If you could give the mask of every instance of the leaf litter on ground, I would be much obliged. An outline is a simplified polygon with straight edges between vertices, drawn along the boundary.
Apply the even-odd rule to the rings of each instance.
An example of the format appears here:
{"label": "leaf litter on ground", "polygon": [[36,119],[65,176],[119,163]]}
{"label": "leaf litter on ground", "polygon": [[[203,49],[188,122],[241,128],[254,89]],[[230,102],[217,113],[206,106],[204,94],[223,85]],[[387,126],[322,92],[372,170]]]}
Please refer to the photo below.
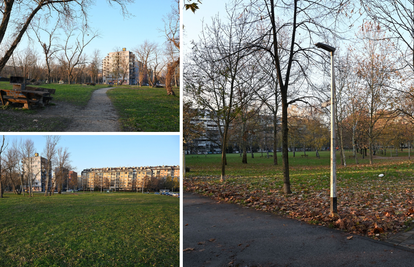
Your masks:
{"label": "leaf litter on ground", "polygon": [[[188,191],[206,195],[218,200],[242,205],[262,211],[274,213],[316,225],[321,225],[342,230],[352,234],[356,234],[370,237],[374,239],[385,239],[391,234],[399,232],[409,228],[414,217],[414,190],[412,168],[411,163],[405,162],[391,166],[380,165],[375,167],[367,165],[353,167],[348,169],[344,168],[338,177],[337,193],[338,197],[338,214],[330,215],[330,207],[329,176],[318,171],[319,177],[325,176],[325,189],[321,188],[314,177],[292,182],[293,193],[287,196],[283,192],[283,183],[274,178],[264,177],[231,177],[221,184],[218,178],[213,176],[203,177],[192,177],[184,180],[184,188]],[[385,175],[378,178],[378,173]]]}

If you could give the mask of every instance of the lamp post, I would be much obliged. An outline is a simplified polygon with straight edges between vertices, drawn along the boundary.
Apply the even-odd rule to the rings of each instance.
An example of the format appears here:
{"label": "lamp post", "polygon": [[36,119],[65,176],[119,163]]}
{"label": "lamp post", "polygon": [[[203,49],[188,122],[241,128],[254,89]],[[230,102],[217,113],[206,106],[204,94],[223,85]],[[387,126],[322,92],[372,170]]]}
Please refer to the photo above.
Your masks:
{"label": "lamp post", "polygon": [[320,43],[316,43],[315,46],[330,52],[331,58],[331,118],[331,140],[330,163],[330,211],[331,215],[337,212],[337,202],[336,179],[336,145],[335,138],[336,134],[335,127],[335,117],[336,119],[335,112],[336,112],[335,105],[336,92],[335,87],[334,62],[334,54],[335,48],[326,44]]}

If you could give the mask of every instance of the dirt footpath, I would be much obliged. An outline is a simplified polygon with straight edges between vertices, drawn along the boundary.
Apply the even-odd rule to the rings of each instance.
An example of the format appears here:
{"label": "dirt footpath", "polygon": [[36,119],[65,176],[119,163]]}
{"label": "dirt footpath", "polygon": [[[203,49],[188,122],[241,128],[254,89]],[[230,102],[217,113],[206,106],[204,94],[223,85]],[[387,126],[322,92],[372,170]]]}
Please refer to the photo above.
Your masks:
{"label": "dirt footpath", "polygon": [[52,106],[38,113],[38,116],[42,118],[53,117],[59,116],[69,118],[71,121],[70,126],[63,131],[68,132],[115,132],[120,131],[120,126],[118,122],[118,116],[116,111],[106,93],[110,88],[103,88],[93,92],[92,96],[87,105],[84,109],[62,102],[57,102],[56,106]]}

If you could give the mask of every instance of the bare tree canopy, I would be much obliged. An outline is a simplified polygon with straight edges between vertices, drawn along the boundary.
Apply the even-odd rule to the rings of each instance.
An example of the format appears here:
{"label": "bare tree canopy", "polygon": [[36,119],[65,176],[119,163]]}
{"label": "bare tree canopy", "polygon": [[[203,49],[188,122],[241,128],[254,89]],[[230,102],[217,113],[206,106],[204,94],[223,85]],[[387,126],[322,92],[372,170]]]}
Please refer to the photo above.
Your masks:
{"label": "bare tree canopy", "polygon": [[[1,52],[4,53],[0,59],[0,71],[2,70],[11,56],[32,22],[36,16],[42,16],[46,22],[54,16],[59,16],[66,22],[71,22],[80,19],[83,25],[87,25],[87,15],[88,9],[95,0],[41,0],[37,1],[27,0],[16,1],[12,0],[4,0],[0,3],[1,19],[2,21],[0,25],[0,46],[2,50]],[[118,4],[121,8],[123,14],[128,14],[125,4],[134,2],[134,0],[107,0],[109,5]]]}
{"label": "bare tree canopy", "polygon": [[175,95],[175,94],[172,88],[172,83],[174,74],[179,71],[180,59],[179,53],[180,49],[180,0],[175,0],[171,7],[172,7],[171,11],[164,20],[164,33],[166,37],[168,45],[167,44],[168,57],[167,70],[165,84],[166,89],[168,95]]}

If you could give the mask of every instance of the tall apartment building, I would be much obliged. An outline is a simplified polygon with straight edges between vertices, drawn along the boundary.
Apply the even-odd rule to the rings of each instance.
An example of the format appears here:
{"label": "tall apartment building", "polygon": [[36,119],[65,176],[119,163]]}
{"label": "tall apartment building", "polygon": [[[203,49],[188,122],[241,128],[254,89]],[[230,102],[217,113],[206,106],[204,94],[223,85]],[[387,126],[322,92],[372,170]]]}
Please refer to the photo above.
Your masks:
{"label": "tall apartment building", "polygon": [[126,50],[126,47],[121,50],[123,51],[111,52],[103,59],[102,67],[103,83],[119,83],[131,85],[137,84],[138,78],[139,64],[135,56],[132,52]]}
{"label": "tall apartment building", "polygon": [[87,184],[87,188],[92,190],[96,188],[101,189],[108,189],[118,191],[118,190],[133,191],[138,191],[144,189],[151,178],[165,179],[169,176],[178,181],[179,175],[180,175],[179,166],[157,166],[153,167],[126,167],[104,168],[96,168],[86,169],[82,171],[82,177],[84,183]]}
{"label": "tall apartment building", "polygon": [[[46,173],[48,161],[47,159],[42,157],[36,152],[34,157],[26,158],[23,159],[24,181],[24,188],[27,189],[29,188],[30,184],[29,180],[31,180],[32,186],[32,191],[44,191],[46,182]],[[49,189],[51,186],[52,170],[50,168],[49,177]]]}

